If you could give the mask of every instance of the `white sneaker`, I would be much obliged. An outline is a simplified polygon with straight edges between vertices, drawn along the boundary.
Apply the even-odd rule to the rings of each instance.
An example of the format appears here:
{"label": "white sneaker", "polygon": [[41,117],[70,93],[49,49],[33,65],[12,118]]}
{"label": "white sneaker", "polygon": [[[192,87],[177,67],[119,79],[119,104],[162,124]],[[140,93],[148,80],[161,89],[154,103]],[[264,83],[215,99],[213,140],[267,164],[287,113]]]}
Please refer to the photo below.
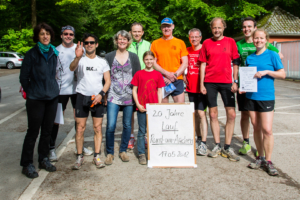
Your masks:
{"label": "white sneaker", "polygon": [[[83,155],[88,156],[92,155],[94,152],[84,147],[83,148]],[[75,152],[73,153],[77,154],[77,150],[75,147]]]}
{"label": "white sneaker", "polygon": [[48,159],[49,157],[50,162],[57,162],[58,161],[57,156],[55,152],[55,149],[51,149],[49,152]]}

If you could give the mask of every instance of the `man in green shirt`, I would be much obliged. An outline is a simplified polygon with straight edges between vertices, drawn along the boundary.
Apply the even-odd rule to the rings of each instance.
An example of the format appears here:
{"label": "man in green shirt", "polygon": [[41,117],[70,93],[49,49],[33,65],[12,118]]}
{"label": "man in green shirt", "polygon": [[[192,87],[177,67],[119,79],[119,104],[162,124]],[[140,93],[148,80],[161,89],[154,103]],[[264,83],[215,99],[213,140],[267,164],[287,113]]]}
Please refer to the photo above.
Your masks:
{"label": "man in green shirt", "polygon": [[[243,20],[242,24],[242,28],[245,38],[237,42],[238,51],[242,60],[240,68],[246,66],[246,57],[256,52],[256,48],[253,43],[252,33],[257,29],[256,22],[252,17],[248,17]],[[242,148],[239,151],[240,154],[246,154],[251,151],[251,147],[249,143],[249,124],[250,126],[249,119],[250,119],[249,112],[244,108],[244,104],[246,97],[245,98],[245,94],[246,93],[242,94],[237,93],[237,99],[239,110],[240,112],[241,110],[241,119],[240,123],[243,136],[244,139]],[[283,56],[276,47],[269,43],[268,45],[268,49],[274,51],[278,53],[282,60]]]}
{"label": "man in green shirt", "polygon": [[[144,32],[143,25],[140,23],[136,22],[131,25],[131,30],[130,32],[133,38],[133,41],[127,50],[138,55],[142,71],[145,67],[145,65],[143,61],[143,55],[145,52],[150,50],[151,43],[147,41],[142,39],[143,34],[144,36]],[[135,141],[133,133],[134,133],[134,113],[132,116],[132,129],[130,139],[128,145],[128,149],[133,149]],[[146,142],[145,145],[147,144]]]}

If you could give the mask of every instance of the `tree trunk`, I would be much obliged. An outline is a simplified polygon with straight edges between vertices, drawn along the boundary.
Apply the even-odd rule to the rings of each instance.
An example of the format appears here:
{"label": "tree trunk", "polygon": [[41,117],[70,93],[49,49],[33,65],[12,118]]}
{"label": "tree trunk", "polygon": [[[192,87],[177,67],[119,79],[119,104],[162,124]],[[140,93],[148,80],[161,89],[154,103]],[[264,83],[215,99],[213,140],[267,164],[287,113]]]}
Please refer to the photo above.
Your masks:
{"label": "tree trunk", "polygon": [[36,10],[36,0],[31,0],[31,18],[32,16],[31,23],[33,29],[35,27],[37,23]]}

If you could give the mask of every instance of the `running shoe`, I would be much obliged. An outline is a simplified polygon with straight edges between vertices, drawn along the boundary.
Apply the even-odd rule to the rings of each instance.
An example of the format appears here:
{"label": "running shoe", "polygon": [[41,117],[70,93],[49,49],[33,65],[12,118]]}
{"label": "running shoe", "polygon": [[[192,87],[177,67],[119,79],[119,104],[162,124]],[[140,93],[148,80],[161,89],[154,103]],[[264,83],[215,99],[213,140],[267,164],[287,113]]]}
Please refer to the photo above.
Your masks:
{"label": "running shoe", "polygon": [[240,159],[240,157],[235,154],[233,148],[228,148],[226,151],[223,146],[221,153],[221,156],[227,158],[231,161],[239,161]]}
{"label": "running shoe", "polygon": [[263,163],[262,161],[262,166],[265,171],[270,175],[273,176],[277,176],[278,174],[278,172],[275,168],[272,162],[270,161],[264,161]]}
{"label": "running shoe", "polygon": [[145,149],[147,149],[148,148],[147,137],[145,137]]}
{"label": "running shoe", "polygon": [[[88,156],[92,155],[93,153],[94,152],[84,147],[83,148],[83,155]],[[75,152],[73,153],[77,154],[77,150],[75,147]]]}
{"label": "running shoe", "polygon": [[210,157],[214,158],[218,157],[219,154],[220,156],[221,151],[221,147],[220,146],[216,144],[214,148],[212,150],[208,155],[208,157]]}
{"label": "running shoe", "polygon": [[130,137],[130,139],[128,145],[128,149],[134,149],[135,138],[134,137]]}
{"label": "running shoe", "polygon": [[256,160],[248,165],[249,168],[253,169],[257,169],[261,167],[262,165],[262,161],[264,160],[263,157],[258,156],[257,158],[256,156]]}
{"label": "running shoe", "polygon": [[73,170],[79,170],[80,169],[84,162],[84,157],[82,155],[78,155],[77,158],[77,160],[76,161],[72,167]]}
{"label": "running shoe", "polygon": [[197,139],[196,142],[196,149],[200,149],[199,148],[201,144],[201,140],[199,139]]}
{"label": "running shoe", "polygon": [[55,150],[56,149],[50,149],[48,157],[51,163],[52,162],[57,162],[58,161],[57,156]]}
{"label": "running shoe", "polygon": [[95,164],[96,168],[100,168],[98,169],[103,168],[105,167],[105,166],[103,162],[102,162],[100,158],[100,154],[97,154],[97,156],[93,158],[93,164]]}
{"label": "running shoe", "polygon": [[243,146],[242,146],[240,150],[239,148],[239,154],[245,155],[251,151],[251,145],[244,141],[243,142]]}
{"label": "running shoe", "polygon": [[201,143],[198,149],[197,150],[197,155],[204,156],[207,154],[207,145],[202,142]]}
{"label": "running shoe", "polygon": [[31,179],[36,178],[39,176],[36,170],[34,165],[30,163],[27,167],[23,167],[22,172],[22,174],[26,175],[28,178],[33,178]]}

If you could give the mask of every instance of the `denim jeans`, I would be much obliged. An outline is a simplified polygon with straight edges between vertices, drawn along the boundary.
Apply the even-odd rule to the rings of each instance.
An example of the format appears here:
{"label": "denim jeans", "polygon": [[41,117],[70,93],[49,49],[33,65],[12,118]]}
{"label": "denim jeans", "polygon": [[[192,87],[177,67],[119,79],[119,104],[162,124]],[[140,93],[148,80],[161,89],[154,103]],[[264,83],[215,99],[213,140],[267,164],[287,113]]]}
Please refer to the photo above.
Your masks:
{"label": "denim jeans", "polygon": [[139,155],[144,154],[145,154],[145,137],[147,124],[146,119],[146,112],[143,112],[137,111],[138,123],[139,127],[137,139],[137,143],[138,153]]}
{"label": "denim jeans", "polygon": [[107,116],[106,137],[106,146],[107,154],[111,154],[114,155],[114,136],[116,125],[119,110],[120,110],[121,107],[123,110],[123,128],[121,140],[120,148],[119,152],[126,152],[128,146],[129,138],[130,140],[131,128],[131,120],[133,112],[133,107],[132,105],[128,106],[122,106],[109,102],[107,102]]}

